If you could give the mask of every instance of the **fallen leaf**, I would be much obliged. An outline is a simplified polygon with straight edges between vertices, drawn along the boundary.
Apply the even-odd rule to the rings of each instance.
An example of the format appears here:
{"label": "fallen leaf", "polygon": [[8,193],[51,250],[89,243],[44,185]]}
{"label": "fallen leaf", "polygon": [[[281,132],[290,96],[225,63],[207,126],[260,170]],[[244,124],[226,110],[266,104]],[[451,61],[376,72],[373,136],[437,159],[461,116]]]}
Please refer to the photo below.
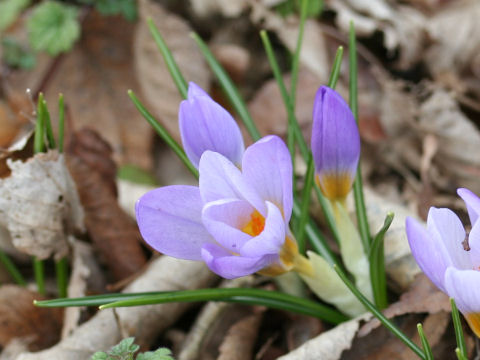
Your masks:
{"label": "fallen leaf", "polygon": [[85,212],[85,225],[95,248],[106,263],[116,281],[123,279],[135,273],[146,263],[146,257],[141,245],[143,240],[135,223],[119,206],[116,196],[115,177],[114,164],[109,156],[108,146],[103,139],[90,130],[84,130],[73,136],[72,141],[68,147],[67,164],[78,189],[79,196]]}
{"label": "fallen leaf", "polygon": [[220,353],[216,360],[242,360],[252,357],[253,348],[257,339],[264,309],[258,309],[252,314],[245,317],[233,325],[228,331],[219,349]]}
{"label": "fallen leaf", "polygon": [[[21,354],[16,360],[86,360],[96,351],[105,351],[120,341],[122,335],[118,327],[126,330],[128,336],[135,336],[136,343],[140,345],[151,345],[158,339],[158,335],[176,321],[193,303],[177,303],[121,308],[115,309],[116,316],[113,309],[99,311],[96,315],[76,329],[70,336],[64,339],[51,348],[40,352]],[[153,261],[145,272],[127,287],[124,291],[130,293],[157,291],[170,291],[203,288],[209,287],[215,281],[216,277],[203,263],[176,259],[167,256],[163,256]]]}
{"label": "fallen leaf", "polygon": [[227,1],[219,0],[191,0],[190,2],[193,10],[196,15],[201,17],[205,17],[212,16],[212,14],[220,13],[223,16],[231,18],[239,16],[247,8],[248,2],[245,0],[231,0]]}
{"label": "fallen leaf", "polygon": [[44,349],[55,344],[59,340],[62,321],[62,310],[57,308],[38,308],[33,305],[33,299],[43,299],[38,293],[31,292],[25,288],[13,285],[3,285],[0,289],[0,346],[6,346],[12,339],[22,339],[28,343],[28,348],[33,351]]}
{"label": "fallen leaf", "polygon": [[[382,312],[388,318],[392,318],[396,316],[413,313],[425,313],[434,314],[443,311],[448,312],[451,310],[448,296],[442,292],[423,274],[419,274],[411,285],[410,289],[401,296],[399,301],[390,305],[390,306]],[[366,336],[375,328],[381,325],[380,320],[374,319],[362,327],[359,332],[359,337]]]}
{"label": "fallen leaf", "polygon": [[278,358],[278,360],[316,360],[320,359],[325,360],[340,360],[343,352],[351,347],[361,323],[370,319],[373,316],[367,312],[366,314],[346,322],[340,324],[328,331],[321,334],[315,338],[308,341],[300,347],[285,355]]}
{"label": "fallen leaf", "polygon": [[7,163],[12,172],[10,177],[0,180],[0,224],[8,229],[14,246],[21,251],[33,256],[44,259],[54,254],[57,259],[65,256],[68,252],[67,235],[79,230],[83,230],[83,212],[74,183],[65,165],[64,156],[55,151],[38,154],[25,162],[9,160]]}
{"label": "fallen leaf", "polygon": [[178,108],[182,98],[175,84],[170,75],[160,52],[148,28],[146,18],[152,18],[154,22],[173,55],[186,81],[193,81],[205,90],[209,90],[210,73],[204,59],[190,35],[192,30],[186,21],[174,14],[169,12],[156,2],[149,0],[140,0],[138,4],[140,17],[135,34],[134,47],[134,62],[136,77],[141,87],[143,95],[147,99],[150,110],[174,137],[178,140],[180,139],[178,125]]}

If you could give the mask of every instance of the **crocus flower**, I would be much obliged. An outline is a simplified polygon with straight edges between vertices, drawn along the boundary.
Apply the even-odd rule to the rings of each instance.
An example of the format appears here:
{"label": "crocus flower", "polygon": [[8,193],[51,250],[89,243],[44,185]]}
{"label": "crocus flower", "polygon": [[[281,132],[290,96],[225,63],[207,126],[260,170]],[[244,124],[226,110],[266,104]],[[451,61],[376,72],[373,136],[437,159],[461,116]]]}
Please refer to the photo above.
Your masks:
{"label": "crocus flower", "polygon": [[343,200],[350,190],[355,176],[360,154],[360,137],[355,119],[348,105],[338,93],[329,87],[323,86],[317,91],[313,111],[313,124],[311,142],[311,146],[316,169],[316,180],[325,196],[331,200]]}
{"label": "crocus flower", "polygon": [[199,163],[199,187],[189,186],[167,186],[149,192],[139,199],[136,206],[136,216],[142,236],[153,248],[165,254],[179,258],[193,260],[203,260],[212,271],[225,278],[234,278],[258,272],[269,275],[277,275],[295,268],[301,268],[305,272],[309,271],[309,262],[298,253],[296,242],[289,231],[288,226],[292,210],[292,167],[289,152],[282,140],[275,136],[267,136],[246,149],[241,162],[241,170],[224,155],[213,151],[204,151]]}
{"label": "crocus flower", "polygon": [[200,159],[203,153],[207,150],[218,152],[237,165],[241,163],[242,156],[244,151],[244,142],[239,127],[231,115],[221,106],[210,98],[208,94],[196,84],[190,81],[188,91],[188,96],[187,100],[182,101],[179,108],[179,124],[182,143],[187,156],[194,166],[198,169]]}
{"label": "crocus flower", "polygon": [[480,337],[480,221],[477,222],[480,199],[467,189],[459,189],[459,193],[466,203],[473,226],[468,237],[460,220],[450,209],[442,208],[431,208],[428,215],[426,230],[417,220],[407,217],[406,228],[408,240],[414,257],[422,270],[438,288],[454,299],[458,308],[462,312],[474,333]]}

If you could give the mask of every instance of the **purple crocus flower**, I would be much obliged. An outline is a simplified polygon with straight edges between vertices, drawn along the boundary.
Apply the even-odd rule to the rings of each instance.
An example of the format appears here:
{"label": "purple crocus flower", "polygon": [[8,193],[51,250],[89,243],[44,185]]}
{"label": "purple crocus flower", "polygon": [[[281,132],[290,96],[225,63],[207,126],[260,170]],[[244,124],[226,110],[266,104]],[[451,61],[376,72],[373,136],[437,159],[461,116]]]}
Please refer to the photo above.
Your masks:
{"label": "purple crocus flower", "polygon": [[212,271],[225,278],[234,278],[258,272],[269,275],[277,275],[297,267],[309,268],[308,260],[298,254],[297,245],[289,231],[288,224],[292,210],[292,168],[290,155],[283,141],[275,136],[267,136],[247,148],[242,159],[241,170],[225,156],[217,152],[205,151],[201,157],[199,164],[199,187],[178,185],[163,187],[149,192],[139,199],[136,206],[136,214],[139,227],[143,237],[153,248],[165,254],[179,258],[193,260],[203,260]]}
{"label": "purple crocus flower", "polygon": [[241,163],[242,156],[244,151],[244,142],[239,127],[231,115],[221,106],[210,98],[206,92],[193,82],[189,82],[188,95],[187,100],[182,101],[179,108],[179,124],[182,143],[187,156],[194,166],[198,168],[200,159],[205,150],[209,150],[218,152],[237,165]]}
{"label": "purple crocus flower", "polygon": [[311,146],[316,169],[316,180],[324,195],[331,200],[343,200],[350,190],[355,176],[360,154],[360,139],[357,125],[354,117],[348,105],[336,91],[323,85],[317,92],[313,110],[313,124],[311,142]]}
{"label": "purple crocus flower", "polygon": [[438,288],[454,299],[458,308],[462,312],[474,333],[480,337],[480,221],[477,221],[480,208],[480,199],[468,189],[459,189],[458,193],[466,203],[472,223],[472,229],[468,237],[460,220],[450,209],[431,207],[428,216],[426,229],[416,220],[409,217],[406,222],[407,237],[414,257],[422,270]]}

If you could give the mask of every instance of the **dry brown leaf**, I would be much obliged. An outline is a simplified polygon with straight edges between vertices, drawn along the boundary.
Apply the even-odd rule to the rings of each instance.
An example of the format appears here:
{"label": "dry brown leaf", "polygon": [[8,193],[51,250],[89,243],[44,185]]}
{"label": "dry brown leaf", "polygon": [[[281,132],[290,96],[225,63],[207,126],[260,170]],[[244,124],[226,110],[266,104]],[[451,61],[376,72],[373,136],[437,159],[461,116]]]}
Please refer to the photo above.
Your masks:
{"label": "dry brown leaf", "polygon": [[230,18],[239,16],[247,7],[248,3],[247,0],[231,0],[227,1],[221,0],[190,0],[191,5],[194,12],[197,16],[204,17],[208,17],[218,13],[226,17],[230,17]]}
{"label": "dry brown leaf", "polygon": [[134,48],[134,57],[136,75],[144,96],[147,100],[151,111],[162,123],[173,136],[179,139],[178,118],[178,108],[182,98],[178,91],[176,86],[169,73],[161,54],[156,45],[148,28],[146,19],[151,17],[158,28],[174,57],[186,81],[193,81],[207,91],[209,90],[210,73],[204,59],[190,35],[192,30],[186,21],[162,8],[158,3],[150,0],[140,0],[138,4],[140,17],[135,35]]}
{"label": "dry brown leaf", "polygon": [[350,348],[360,326],[361,322],[366,321],[372,318],[372,315],[367,313],[361,316],[341,324],[309,341],[293,351],[277,359],[280,360],[316,360],[320,359],[325,360],[339,360],[343,351]]}
{"label": "dry brown leaf", "polygon": [[10,85],[19,92],[39,85],[40,79],[50,70],[54,70],[41,90],[44,92],[52,114],[52,121],[56,121],[56,111],[59,93],[63,93],[68,110],[75,128],[90,127],[100,132],[108,141],[113,148],[115,160],[120,164],[131,163],[147,169],[152,166],[151,152],[153,136],[153,132],[150,126],[138,112],[126,93],[127,89],[140,90],[133,68],[133,52],[132,47],[135,24],[126,20],[121,16],[103,16],[94,11],[89,11],[82,23],[82,36],[73,50],[54,63],[53,69],[48,69],[51,64],[37,66],[34,71],[14,73],[10,80]]}
{"label": "dry brown leaf", "polygon": [[[86,360],[96,351],[107,350],[121,340],[121,334],[112,309],[99,311],[95,316],[75,330],[71,335],[51,348],[42,352],[21,354],[16,360]],[[217,278],[203,263],[176,259],[164,255],[152,262],[144,273],[124,290],[129,293],[155,291],[169,291],[202,288],[208,287]],[[149,345],[156,340],[159,333],[168,328],[192,303],[168,303],[166,304],[120,308],[116,309],[117,317],[121,328],[125,329],[128,336],[135,336],[136,342],[141,345]]]}
{"label": "dry brown leaf", "polygon": [[53,308],[38,308],[34,306],[33,300],[42,298],[39,294],[30,291],[25,288],[13,285],[3,285],[0,289],[0,346],[6,346],[12,339],[22,339],[28,344],[28,348],[34,351],[46,348],[56,343],[59,340],[62,321],[62,310]]}
{"label": "dry brown leaf", "polygon": [[219,349],[220,353],[216,360],[243,360],[252,358],[253,348],[258,336],[258,332],[261,322],[264,309],[258,309],[258,307],[254,313],[242,319],[234,324],[228,331]]}
{"label": "dry brown leaf", "polygon": [[[441,311],[450,312],[450,303],[447,295],[442,292],[423,274],[419,274],[408,291],[401,296],[399,301],[391,305],[386,309],[383,312],[386,317],[391,318],[401,315],[413,313],[426,313],[433,314]],[[360,337],[365,336],[371,332],[372,330],[381,325],[380,321],[374,319],[362,327],[359,332]]]}
{"label": "dry brown leaf", "polygon": [[140,269],[147,261],[141,245],[143,241],[136,224],[120,207],[116,198],[115,178],[114,164],[109,156],[108,145],[96,134],[89,130],[84,130],[77,133],[68,147],[67,164],[76,184],[81,201],[85,211],[85,225],[96,249],[107,264],[115,280],[121,280],[131,275]]}
{"label": "dry brown leaf", "polygon": [[58,258],[65,256],[68,251],[67,235],[77,230],[83,230],[83,212],[74,183],[65,165],[64,157],[54,150],[47,153],[37,154],[26,162],[16,161],[8,161],[8,165],[12,172],[10,177],[0,180],[0,224],[8,229],[14,246],[21,251],[41,259],[54,255]]}
{"label": "dry brown leaf", "polygon": [[[278,85],[274,79],[266,82],[258,91],[248,105],[250,111],[261,133],[266,134],[276,134],[281,136],[285,136],[287,131],[287,115]],[[311,124],[314,99],[321,81],[318,77],[306,68],[302,68],[299,72],[296,101],[296,116],[301,128],[305,130],[306,135],[309,136],[309,131]],[[290,76],[285,76],[284,80],[286,84],[290,84]]]}
{"label": "dry brown leaf", "polygon": [[[321,83],[326,83],[329,77],[330,65],[325,39],[319,23],[312,19],[308,19],[305,24],[303,43],[300,54],[300,63],[307,68],[318,77]],[[285,19],[275,12],[267,8],[260,1],[249,0],[252,10],[250,16],[253,23],[259,24],[264,28],[276,33],[285,46],[293,53],[296,49],[299,27],[299,21],[298,17],[294,16]],[[298,89],[302,88],[298,85]]]}

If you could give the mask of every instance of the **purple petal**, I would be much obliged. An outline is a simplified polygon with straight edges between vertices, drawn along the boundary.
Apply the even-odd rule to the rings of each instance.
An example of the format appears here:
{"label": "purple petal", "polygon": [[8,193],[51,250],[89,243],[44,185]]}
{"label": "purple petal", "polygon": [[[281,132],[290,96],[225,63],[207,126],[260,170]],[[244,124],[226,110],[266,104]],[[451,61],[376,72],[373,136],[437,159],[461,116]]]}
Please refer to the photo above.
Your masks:
{"label": "purple petal", "polygon": [[443,244],[439,243],[418,221],[410,217],[407,217],[406,222],[406,231],[408,240],[413,256],[421,269],[439,289],[445,292],[444,283],[444,274],[447,267],[451,265],[451,261],[445,251]]}
{"label": "purple petal", "polygon": [[471,264],[472,268],[476,270],[480,270],[480,221],[477,221],[473,226],[468,236],[468,242],[470,249],[467,254],[470,256]]}
{"label": "purple petal", "polygon": [[268,210],[264,230],[259,235],[246,242],[240,250],[240,254],[243,256],[252,257],[257,257],[269,254],[279,254],[282,247],[285,241],[286,231],[286,226],[282,215],[279,209],[273,203],[267,202],[267,206]]}
{"label": "purple petal", "polygon": [[142,196],[136,203],[136,217],[141,234],[147,243],[159,252],[178,258],[192,260],[201,260],[201,248],[206,243],[214,241],[201,222],[202,203],[198,187],[178,185],[159,188],[151,191]]}
{"label": "purple petal", "polygon": [[215,273],[227,279],[231,279],[252,274],[266,267],[272,263],[278,260],[278,256],[274,255],[266,255],[262,257],[251,258],[239,256],[235,256],[219,246],[214,244],[206,244],[202,249],[202,255],[203,259],[209,268]]}
{"label": "purple petal", "polygon": [[215,151],[223,155],[236,164],[240,164],[244,150],[244,145],[242,136],[239,127],[231,115],[222,107],[208,96],[203,90],[193,83],[189,84],[188,99],[181,102],[179,110],[179,123],[182,143],[186,153],[191,162],[198,168],[201,155],[207,150]]}
{"label": "purple petal", "polygon": [[[288,223],[291,215],[293,199],[292,178],[292,161],[288,149],[283,141],[278,136],[266,136],[247,148],[244,155],[242,163],[242,172],[245,180],[255,189],[257,194],[262,198],[263,202],[269,201],[276,205],[282,212],[286,223]],[[254,199],[248,199],[248,194],[243,194],[247,199],[257,206]]]}
{"label": "purple petal", "polygon": [[250,221],[251,214],[256,210],[247,202],[243,200],[234,200],[228,199],[226,200],[219,200],[209,203],[204,207],[202,215],[203,222],[207,230],[213,237],[216,241],[228,250],[232,252],[238,253],[240,248],[253,237],[240,230]]}
{"label": "purple petal", "polygon": [[207,151],[201,156],[199,171],[199,186],[202,199],[204,203],[210,202],[223,199],[244,199],[248,198],[249,202],[255,207],[259,206],[261,209],[256,209],[263,214],[266,210],[261,211],[265,206],[261,199],[256,192],[254,188],[247,184],[238,168],[222,155],[215,152]]}
{"label": "purple petal", "polygon": [[359,159],[360,151],[360,139],[357,125],[354,117],[350,109],[347,104],[337,92],[323,85],[317,92],[314,104],[313,113],[313,123],[311,143],[312,152],[320,182],[324,184],[322,188],[326,196],[333,198],[346,196],[354,179]]}
{"label": "purple petal", "polygon": [[457,193],[464,201],[467,207],[468,212],[471,224],[474,225],[480,214],[480,198],[477,196],[471,191],[465,188],[458,188]]}
{"label": "purple petal", "polygon": [[463,269],[470,269],[472,265],[470,259],[468,252],[464,250],[463,243],[465,239],[465,230],[460,220],[456,214],[449,209],[443,208],[436,208],[432,207],[429,212],[427,222],[427,229],[437,243],[438,246],[443,244],[445,252],[450,259],[453,266]]}
{"label": "purple petal", "polygon": [[480,313],[480,271],[472,270],[460,270],[450,266],[446,271],[445,276],[445,285],[447,294],[454,299],[459,310],[465,315],[473,313]]}

